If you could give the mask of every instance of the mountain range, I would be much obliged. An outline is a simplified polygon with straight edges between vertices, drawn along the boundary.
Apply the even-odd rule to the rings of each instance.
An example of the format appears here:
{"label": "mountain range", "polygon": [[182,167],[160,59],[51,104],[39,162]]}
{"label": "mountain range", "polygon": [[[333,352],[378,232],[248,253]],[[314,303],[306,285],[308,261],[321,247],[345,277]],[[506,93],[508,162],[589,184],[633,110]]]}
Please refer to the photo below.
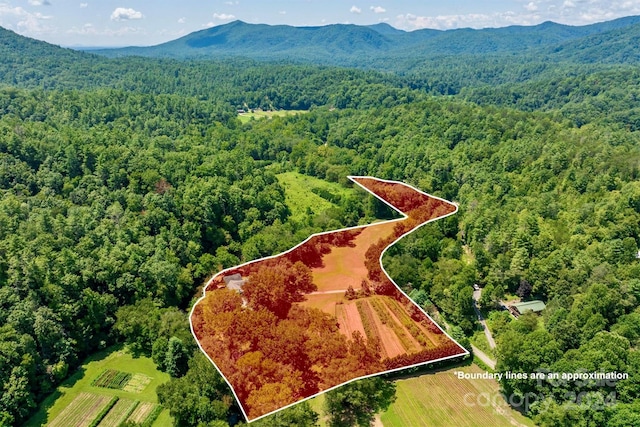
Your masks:
{"label": "mountain range", "polygon": [[259,60],[283,60],[353,66],[371,64],[406,58],[432,58],[437,56],[503,54],[512,55],[532,54],[545,56],[552,60],[563,60],[569,57],[574,62],[595,63],[620,63],[639,62],[640,16],[631,16],[606,22],[582,26],[571,26],[548,22],[533,26],[512,26],[500,28],[440,30],[426,29],[407,32],[383,23],[366,26],[338,24],[315,27],[298,27],[282,25],[251,24],[237,21],[195,32],[175,40],[154,46],[95,50],[91,52],[110,57],[133,56],[191,59],[241,57]]}
{"label": "mountain range", "polygon": [[[319,64],[379,71],[376,80],[393,81],[395,85],[441,94],[457,94],[465,87],[494,87],[501,84],[536,82],[606,71],[614,67],[625,71],[634,70],[640,62],[640,16],[633,16],[585,26],[570,26],[547,22],[534,26],[514,26],[490,29],[429,30],[403,31],[384,23],[366,26],[336,24],[319,27],[297,27],[278,25],[249,24],[239,21],[195,32],[178,39],[155,46],[111,49],[72,50],[22,36],[0,26],[0,85],[48,88],[122,87],[143,87],[153,91],[171,81],[179,92],[200,93],[203,89],[198,87],[184,88],[182,80],[174,78],[180,74],[201,72],[200,66],[206,65],[209,73],[230,75],[261,62],[284,66],[295,64],[302,66],[296,71],[308,77],[313,73],[303,68]],[[198,59],[186,66],[183,60]]]}

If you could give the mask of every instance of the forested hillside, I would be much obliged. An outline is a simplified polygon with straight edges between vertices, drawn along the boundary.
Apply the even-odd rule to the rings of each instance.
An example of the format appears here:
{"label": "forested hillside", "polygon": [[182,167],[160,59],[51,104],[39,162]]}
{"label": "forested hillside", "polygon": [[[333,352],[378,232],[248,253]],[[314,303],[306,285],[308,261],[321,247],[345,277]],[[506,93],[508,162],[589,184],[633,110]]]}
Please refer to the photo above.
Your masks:
{"label": "forested hillside", "polygon": [[[534,26],[513,26],[501,28],[440,30],[424,29],[407,32],[395,29],[386,24],[363,26],[348,24],[338,24],[315,27],[295,27],[284,25],[251,24],[240,21],[236,21],[195,32],[175,40],[155,46],[94,50],[98,54],[111,57],[134,56],[189,59],[243,57],[261,60],[283,60],[321,64],[398,70],[396,61],[412,57],[429,58],[440,56],[474,55],[479,58],[487,54],[520,55],[527,53],[565,59],[570,57],[578,62],[592,63],[601,61],[609,63],[637,62],[637,43],[632,43],[640,26],[640,17],[627,17],[607,22],[583,26],[570,26],[547,22]],[[624,54],[610,55],[602,45],[624,47]]]}
{"label": "forested hillside", "polygon": [[[287,249],[315,232],[372,221],[388,212],[363,192],[353,190],[348,197],[320,192],[332,207],[300,220],[292,216],[277,174],[293,171],[348,187],[347,175],[367,175],[403,181],[459,204],[459,214],[423,228],[388,251],[384,265],[399,284],[426,308],[438,311],[461,339],[476,329],[471,286],[478,282],[498,341],[499,371],[626,372],[630,378],[610,385],[503,380],[504,390],[517,396],[537,396],[527,415],[540,425],[635,426],[640,420],[640,307],[640,183],[640,147],[637,70],[629,65],[583,65],[492,56],[473,64],[464,55],[447,59],[452,67],[412,58],[413,68],[397,73],[235,60],[224,63],[133,58],[109,59],[41,44],[2,30],[0,51],[0,201],[0,426],[20,425],[34,413],[37,404],[78,367],[84,357],[122,340],[138,353],[149,355],[174,378],[157,392],[178,425],[224,425],[236,422],[241,415],[229,389],[210,363],[200,354],[190,333],[186,313],[205,280],[220,269]],[[523,315],[517,321],[495,309],[499,299],[516,294],[534,297],[548,304],[543,316]],[[263,425],[315,425],[313,410],[306,403],[290,409]],[[240,108],[310,110],[299,115],[241,122],[235,112]]]}

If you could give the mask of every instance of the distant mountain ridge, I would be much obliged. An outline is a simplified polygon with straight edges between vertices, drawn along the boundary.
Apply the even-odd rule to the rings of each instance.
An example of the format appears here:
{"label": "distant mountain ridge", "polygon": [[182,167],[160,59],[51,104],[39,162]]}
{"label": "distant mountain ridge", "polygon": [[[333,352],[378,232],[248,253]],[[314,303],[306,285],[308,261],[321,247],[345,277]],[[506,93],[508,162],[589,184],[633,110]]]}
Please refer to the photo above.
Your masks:
{"label": "distant mountain ridge", "polygon": [[[602,52],[603,45],[624,46],[625,55],[617,57],[621,62],[638,61],[638,44],[625,45],[629,40],[629,34],[640,34],[640,16],[632,16],[605,22],[582,26],[571,26],[548,22],[533,26],[512,26],[499,28],[440,30],[426,29],[411,31],[403,31],[384,23],[365,26],[349,24],[337,24],[315,27],[298,27],[282,25],[250,24],[238,21],[194,32],[178,39],[154,46],[96,50],[92,52],[111,57],[128,56],[162,57],[180,59],[242,57],[260,60],[291,60],[349,66],[375,58],[431,57],[441,55],[516,54],[534,53],[548,55],[552,58],[567,55],[578,61],[597,62],[612,62],[610,52]],[[579,54],[579,49],[592,46],[601,46],[586,56]]]}
{"label": "distant mountain ridge", "polygon": [[[586,75],[615,68],[633,71],[640,62],[640,17],[635,16],[587,26],[575,27],[546,22],[532,27],[517,26],[480,30],[465,29],[445,31],[427,29],[408,32],[396,29],[385,23],[363,26],[339,24],[320,27],[302,27],[255,25],[238,21],[193,33],[179,39],[156,46],[148,47],[78,51],[22,36],[0,26],[0,86],[35,87],[50,89],[109,87],[143,88],[152,92],[169,84],[180,93],[201,94],[203,89],[201,82],[195,87],[184,87],[183,73],[197,73],[204,67],[212,73],[232,76],[242,70],[267,64],[277,66],[268,70],[284,70],[292,64],[303,80],[319,72],[325,80],[327,75],[339,75],[338,70],[315,65],[347,67],[379,72],[374,76],[381,81],[393,81],[394,85],[438,94],[455,95],[465,88],[555,80],[571,75]],[[268,86],[267,71],[263,67],[253,78]]]}

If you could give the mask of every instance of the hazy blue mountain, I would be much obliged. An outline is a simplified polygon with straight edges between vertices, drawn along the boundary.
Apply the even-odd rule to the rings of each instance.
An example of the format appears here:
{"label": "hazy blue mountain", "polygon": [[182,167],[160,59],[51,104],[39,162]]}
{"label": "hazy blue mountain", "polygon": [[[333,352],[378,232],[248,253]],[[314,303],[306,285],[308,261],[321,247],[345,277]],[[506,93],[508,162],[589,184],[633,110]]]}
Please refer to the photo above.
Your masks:
{"label": "hazy blue mountain", "polygon": [[[95,51],[104,56],[135,56],[180,58],[210,58],[243,57],[261,60],[290,60],[348,66],[385,62],[394,63],[399,59],[448,55],[473,55],[496,54],[519,55],[532,53],[557,57],[564,53],[579,62],[622,62],[637,61],[638,43],[634,43],[633,35],[638,33],[640,26],[640,17],[634,16],[585,26],[571,26],[548,22],[533,26],[511,26],[502,28],[439,30],[426,29],[407,32],[383,23],[366,26],[338,24],[316,27],[297,27],[281,25],[250,24],[238,21],[195,32],[173,41],[150,47],[133,47]],[[607,51],[609,45],[626,53],[612,56]],[[578,55],[575,50],[590,49],[587,55]]]}
{"label": "hazy blue mountain", "polygon": [[399,29],[396,28],[388,24],[383,22],[384,23],[381,23],[369,25],[367,27],[383,35],[395,35],[404,34],[407,32],[406,31]]}
{"label": "hazy blue mountain", "polygon": [[337,24],[318,27],[296,27],[281,25],[249,24],[239,21],[231,23],[195,32],[176,40],[152,47],[135,47],[105,50],[97,52],[109,56],[128,56],[133,55],[157,57],[190,58],[210,58],[236,56],[258,59],[298,59],[312,61],[319,58],[336,57],[342,59],[392,50],[395,42],[375,29],[362,26]]}

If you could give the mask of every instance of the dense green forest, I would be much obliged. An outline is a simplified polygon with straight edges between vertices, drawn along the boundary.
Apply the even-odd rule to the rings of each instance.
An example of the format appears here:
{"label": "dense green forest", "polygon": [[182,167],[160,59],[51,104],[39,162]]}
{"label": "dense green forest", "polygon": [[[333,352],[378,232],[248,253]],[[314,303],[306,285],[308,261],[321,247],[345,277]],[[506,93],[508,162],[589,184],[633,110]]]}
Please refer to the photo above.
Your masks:
{"label": "dense green forest", "polygon": [[[322,193],[335,206],[301,221],[292,219],[277,174],[292,171],[348,186],[347,175],[367,175],[403,181],[459,204],[459,213],[410,235],[386,253],[385,266],[398,283],[426,308],[438,310],[459,334],[471,335],[477,326],[472,308],[472,284],[483,286],[483,305],[490,310],[507,294],[543,299],[548,306],[542,317],[526,315],[514,321],[497,309],[490,316],[498,340],[499,371],[627,372],[629,379],[607,384],[503,380],[504,391],[517,396],[537,396],[527,413],[540,425],[634,426],[640,424],[640,259],[640,147],[637,70],[633,65],[582,64],[488,57],[473,66],[461,56],[439,63],[426,62],[397,73],[244,60],[217,62],[130,58],[108,59],[49,46],[0,30],[0,82],[0,379],[0,426],[21,425],[40,401],[75,370],[85,356],[124,340],[134,352],[149,355],[175,379],[157,389],[159,398],[180,426],[226,425],[242,418],[225,381],[195,347],[186,314],[204,281],[221,268],[288,249],[314,232],[367,222],[389,213],[361,191],[347,198]],[[237,108],[309,109],[306,114],[240,123]],[[316,425],[317,415],[304,403],[275,416],[267,425]],[[341,390],[329,399],[337,422],[360,417],[334,410],[356,390]]]}

